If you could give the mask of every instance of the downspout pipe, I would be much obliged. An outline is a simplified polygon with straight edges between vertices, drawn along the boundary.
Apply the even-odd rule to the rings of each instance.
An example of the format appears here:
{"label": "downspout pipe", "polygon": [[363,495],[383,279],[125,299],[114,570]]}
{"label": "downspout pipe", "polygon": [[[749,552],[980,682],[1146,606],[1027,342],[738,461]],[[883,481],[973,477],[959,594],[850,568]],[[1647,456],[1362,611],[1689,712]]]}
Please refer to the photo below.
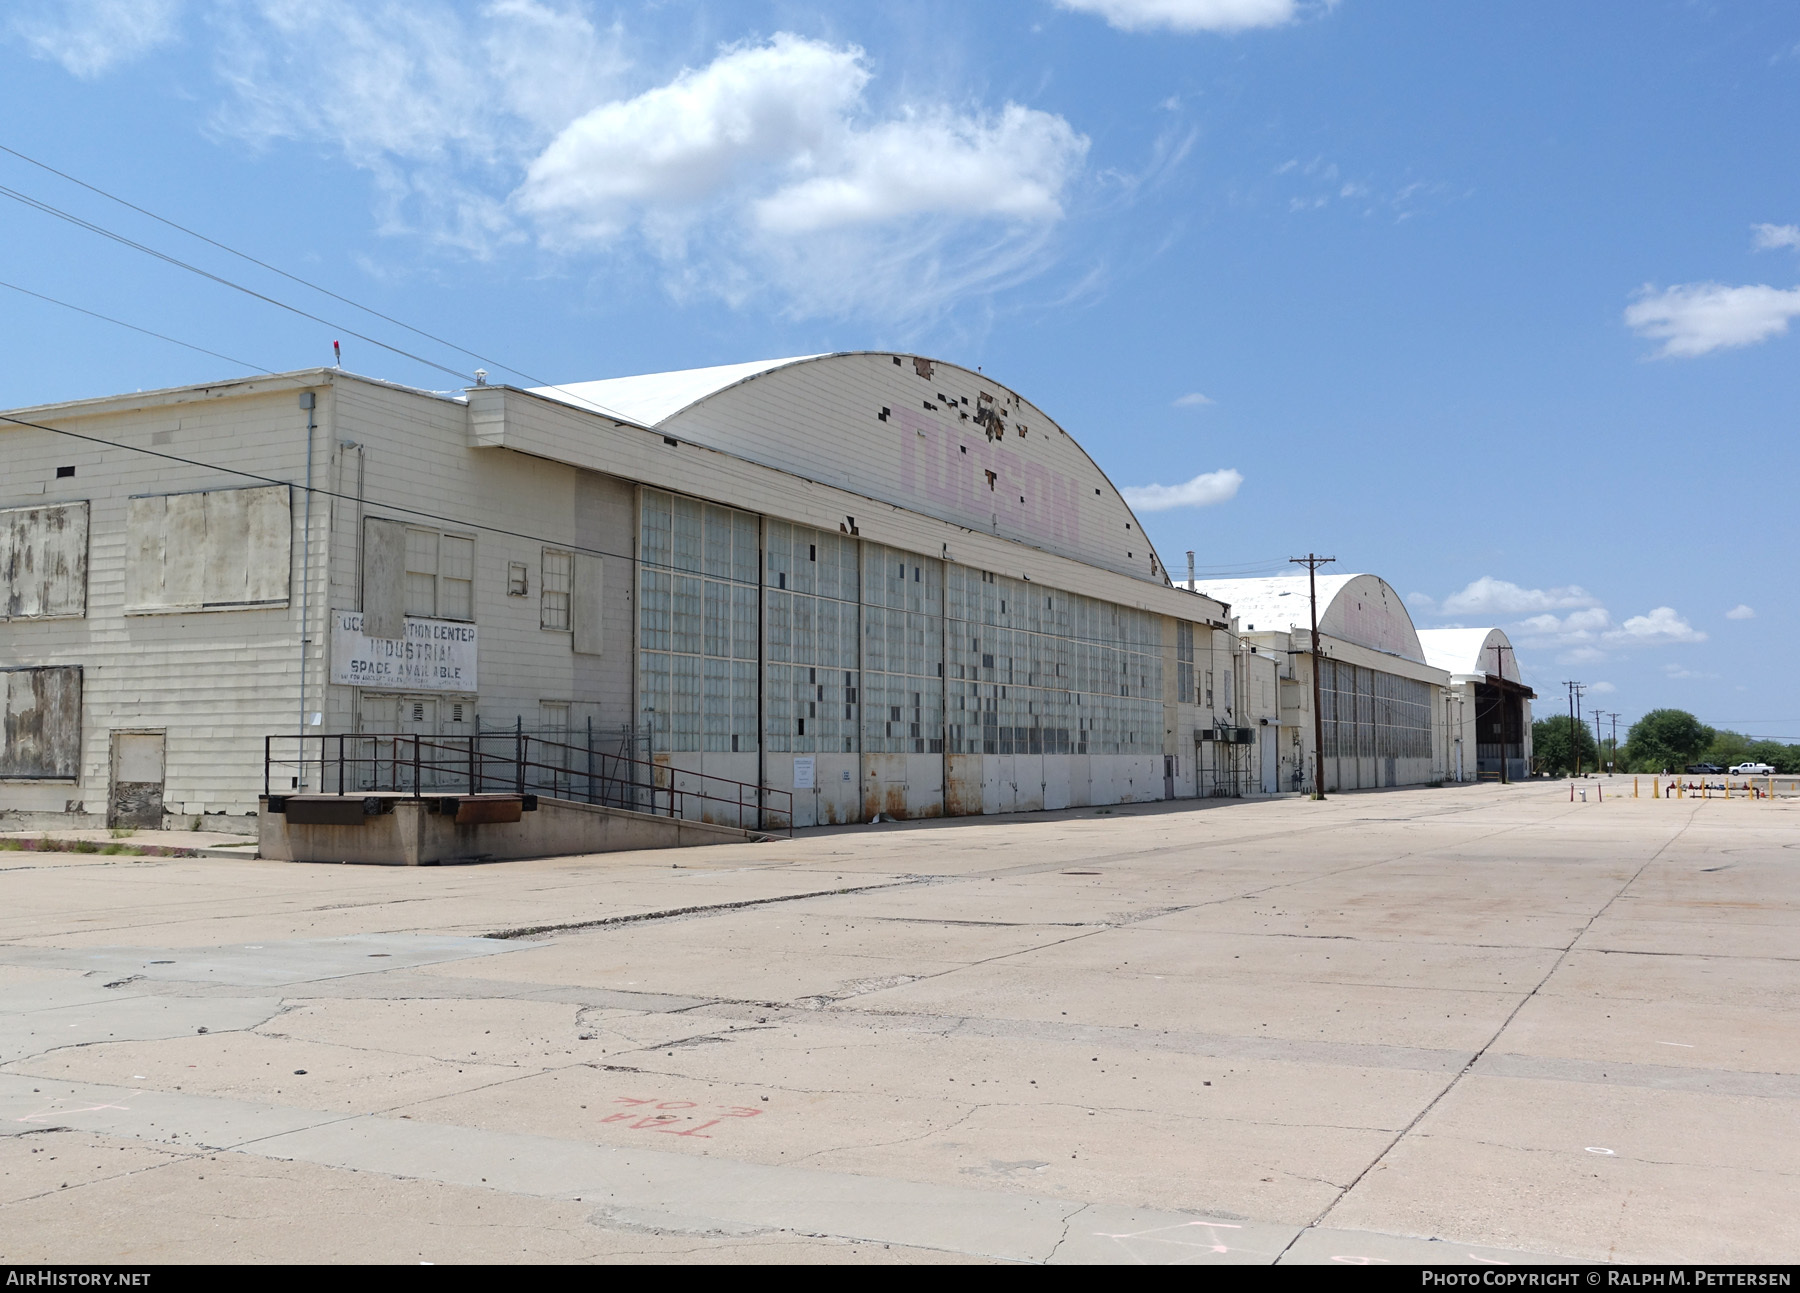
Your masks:
{"label": "downspout pipe", "polygon": [[300,601],[300,666],[296,788],[303,789],[298,783],[305,775],[304,741],[307,724],[307,680],[310,621],[310,557],[312,542],[311,514],[313,494],[316,394],[312,390],[299,393],[299,405],[307,414],[306,460],[302,528],[302,571]]}

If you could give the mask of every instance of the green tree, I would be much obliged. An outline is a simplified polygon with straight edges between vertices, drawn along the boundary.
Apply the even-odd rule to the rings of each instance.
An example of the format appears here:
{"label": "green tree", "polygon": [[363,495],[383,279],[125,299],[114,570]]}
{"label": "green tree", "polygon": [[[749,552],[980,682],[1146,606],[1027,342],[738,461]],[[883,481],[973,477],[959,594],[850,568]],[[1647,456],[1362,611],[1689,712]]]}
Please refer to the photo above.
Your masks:
{"label": "green tree", "polygon": [[1598,752],[1592,730],[1584,724],[1575,724],[1568,715],[1559,715],[1534,721],[1532,728],[1533,758],[1540,770],[1555,775],[1573,773],[1577,754],[1584,772],[1596,770],[1598,762]]}
{"label": "green tree", "polygon": [[1752,743],[1749,749],[1749,757],[1753,760],[1767,763],[1779,772],[1786,774],[1800,773],[1800,746],[1784,744],[1774,740],[1759,740]]}
{"label": "green tree", "polygon": [[1690,763],[1698,761],[1717,734],[1690,713],[1676,709],[1658,709],[1649,712],[1631,726],[1626,743],[1623,761],[1627,770],[1642,772],[1678,771]]}
{"label": "green tree", "polygon": [[1716,731],[1699,761],[1726,768],[1754,760],[1752,740],[1742,734],[1730,731]]}

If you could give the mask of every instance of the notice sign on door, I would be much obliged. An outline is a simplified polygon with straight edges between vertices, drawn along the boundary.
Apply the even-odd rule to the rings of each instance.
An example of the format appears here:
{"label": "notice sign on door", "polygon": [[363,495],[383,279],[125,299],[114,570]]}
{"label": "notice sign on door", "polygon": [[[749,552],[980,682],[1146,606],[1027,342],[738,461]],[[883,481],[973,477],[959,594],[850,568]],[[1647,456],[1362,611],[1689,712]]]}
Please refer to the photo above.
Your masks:
{"label": "notice sign on door", "polygon": [[331,682],[351,686],[472,693],[477,690],[477,630],[474,624],[406,617],[404,638],[391,640],[364,637],[362,612],[337,610],[332,613],[331,656]]}
{"label": "notice sign on door", "polygon": [[794,760],[794,789],[813,789],[815,785],[815,756],[797,756]]}

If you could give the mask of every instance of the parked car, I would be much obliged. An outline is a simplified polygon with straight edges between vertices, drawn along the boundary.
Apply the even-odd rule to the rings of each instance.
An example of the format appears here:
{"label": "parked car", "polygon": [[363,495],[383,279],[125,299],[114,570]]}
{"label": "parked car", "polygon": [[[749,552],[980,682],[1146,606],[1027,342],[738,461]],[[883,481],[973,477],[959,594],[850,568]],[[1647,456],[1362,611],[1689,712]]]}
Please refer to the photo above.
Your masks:
{"label": "parked car", "polygon": [[1731,766],[1729,770],[1729,775],[1736,776],[1771,776],[1775,774],[1775,769],[1769,764],[1758,762],[1749,762]]}
{"label": "parked car", "polygon": [[1690,774],[1722,774],[1726,770],[1716,765],[1699,763],[1686,766],[1686,772]]}

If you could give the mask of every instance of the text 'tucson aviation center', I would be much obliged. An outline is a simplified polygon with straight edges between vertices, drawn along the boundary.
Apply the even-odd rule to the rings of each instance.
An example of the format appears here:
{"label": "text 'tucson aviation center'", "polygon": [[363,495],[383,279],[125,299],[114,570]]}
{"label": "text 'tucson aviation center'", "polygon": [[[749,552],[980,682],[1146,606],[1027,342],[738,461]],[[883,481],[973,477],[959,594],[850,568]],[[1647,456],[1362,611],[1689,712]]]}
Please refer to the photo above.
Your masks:
{"label": "text 'tucson aviation center'", "polygon": [[[181,824],[252,831],[271,734],[463,733],[513,727],[634,750],[677,777],[700,774],[792,791],[797,825],[1311,790],[1314,733],[1305,576],[1189,587],[1174,581],[1122,496],[1071,435],[1024,397],[979,372],[907,354],[842,353],[529,389],[484,384],[445,395],[325,368],[18,410],[0,425],[0,679],[4,708],[0,817],[16,825]],[[1327,790],[1475,778],[1489,709],[1516,741],[1530,722],[1509,650],[1453,668],[1430,659],[1397,595],[1376,576],[1321,578]],[[281,790],[321,788],[291,767]]]}

